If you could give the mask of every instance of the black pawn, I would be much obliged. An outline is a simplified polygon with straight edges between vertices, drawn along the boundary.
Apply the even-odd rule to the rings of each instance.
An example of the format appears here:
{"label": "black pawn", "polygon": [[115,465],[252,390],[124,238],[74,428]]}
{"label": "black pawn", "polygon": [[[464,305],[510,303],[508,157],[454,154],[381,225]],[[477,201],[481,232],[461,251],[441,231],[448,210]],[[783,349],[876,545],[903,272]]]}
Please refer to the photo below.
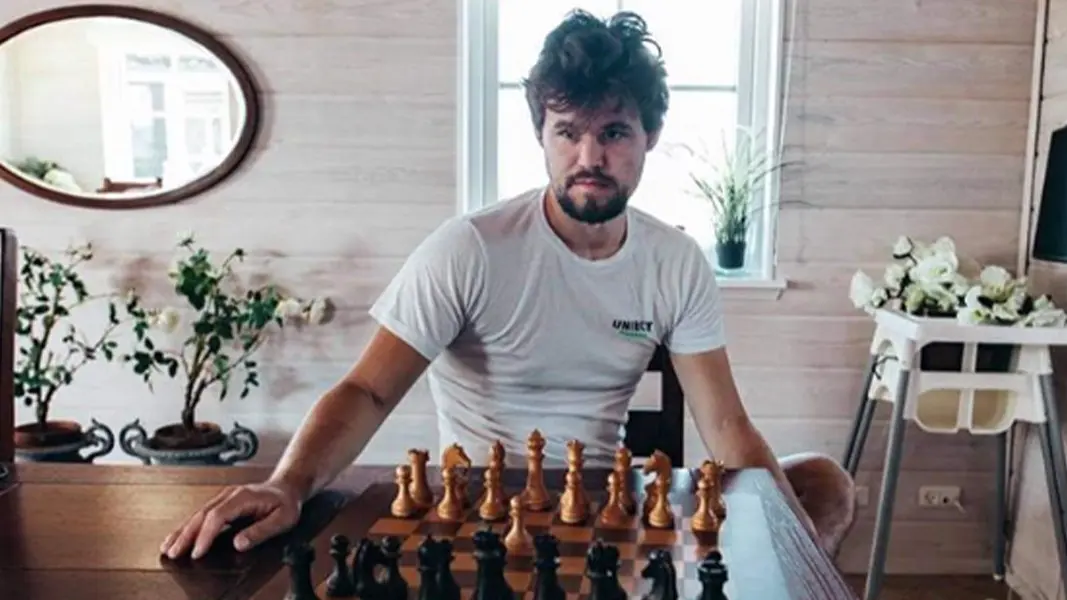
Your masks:
{"label": "black pawn", "polygon": [[618,572],[620,561],[620,555],[617,547],[604,544],[603,540],[598,540],[589,547],[586,559],[586,577],[590,580],[591,588],[590,600],[626,600],[626,594],[620,584],[618,577]]}
{"label": "black pawn", "polygon": [[558,538],[550,534],[542,533],[534,537],[536,580],[534,586],[534,600],[565,600],[567,595],[558,578],[559,558]]}
{"label": "black pawn", "polygon": [[470,600],[513,600],[516,596],[505,578],[506,554],[506,549],[497,533],[487,530],[480,530],[473,534],[474,556],[477,563],[476,581],[473,593]]}
{"label": "black pawn", "polygon": [[432,535],[428,535],[419,546],[417,550],[417,569],[419,573],[419,583],[418,600],[437,600],[440,596],[438,589],[437,574],[442,554],[441,548],[437,541]]}
{"label": "black pawn", "polygon": [[290,575],[290,588],[285,600],[321,600],[316,596],[311,577],[311,566],[315,559],[315,551],[307,542],[295,542],[286,546],[283,561],[289,567]]}
{"label": "black pawn", "polygon": [[327,581],[326,595],[330,598],[355,597],[355,586],[351,571],[347,565],[347,559],[350,547],[350,540],[342,534],[336,534],[331,539],[330,555],[334,562],[334,569]]}
{"label": "black pawn", "polygon": [[698,600],[727,600],[724,589],[726,583],[728,579],[728,572],[726,567],[723,563],[721,552],[712,549],[698,567],[698,577],[702,585],[702,590]]}
{"label": "black pawn", "polygon": [[383,600],[407,600],[408,592],[408,585],[399,569],[399,563],[401,552],[401,540],[395,536],[387,536],[381,541],[381,546],[386,574],[383,584]]}
{"label": "black pawn", "polygon": [[442,539],[437,542],[436,559],[437,557],[436,587],[439,594],[434,600],[461,600],[461,589],[454,577],[451,567],[454,557],[452,541],[448,539]]}

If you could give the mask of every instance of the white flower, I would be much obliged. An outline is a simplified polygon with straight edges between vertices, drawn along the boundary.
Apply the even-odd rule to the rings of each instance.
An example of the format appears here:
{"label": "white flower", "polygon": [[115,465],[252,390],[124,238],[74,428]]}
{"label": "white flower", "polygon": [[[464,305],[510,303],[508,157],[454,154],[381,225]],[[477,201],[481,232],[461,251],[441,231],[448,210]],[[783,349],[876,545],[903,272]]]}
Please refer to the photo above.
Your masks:
{"label": "white flower", "polygon": [[175,331],[180,321],[180,314],[175,308],[167,307],[155,314],[152,321],[152,325],[167,333]]}
{"label": "white flower", "polygon": [[970,308],[983,306],[979,299],[982,297],[982,286],[976,285],[969,288],[965,293],[963,302],[964,306]]}
{"label": "white flower", "polygon": [[1067,326],[1067,314],[1061,309],[1050,307],[1044,307],[1039,309],[1035,308],[1032,312],[1024,316],[1017,325],[1023,326],[1044,327],[1062,327]]}
{"label": "white flower", "polygon": [[911,278],[925,287],[953,282],[957,274],[958,265],[954,255],[933,254],[920,260],[910,271]]}
{"label": "white flower", "polygon": [[884,281],[889,290],[896,292],[900,290],[903,280],[907,276],[907,271],[904,266],[896,263],[892,263],[886,267],[884,275]]}
{"label": "white flower", "polygon": [[982,286],[984,295],[996,302],[1004,301],[1011,295],[1015,283],[1010,273],[1002,267],[993,265],[984,268],[980,273],[979,280]]}
{"label": "white flower", "polygon": [[911,284],[904,290],[903,299],[905,312],[910,313],[915,313],[924,303],[926,296],[921,286],[917,284]]}
{"label": "white flower", "polygon": [[963,324],[970,325],[977,325],[987,323],[991,317],[990,311],[983,306],[979,305],[966,305],[957,311],[957,321]]}
{"label": "white flower", "polygon": [[894,258],[899,259],[906,257],[912,252],[915,246],[911,239],[906,236],[900,236],[894,244],[892,250],[892,254]]}
{"label": "white flower", "polygon": [[278,303],[274,315],[283,319],[287,319],[300,316],[302,309],[301,303],[297,300],[292,298],[287,298]]}
{"label": "white flower", "polygon": [[853,276],[850,283],[849,297],[855,308],[862,308],[869,305],[874,295],[876,286],[871,278],[867,274],[862,271],[858,270]]}
{"label": "white flower", "polygon": [[327,308],[327,301],[323,298],[315,298],[310,304],[307,310],[307,321],[312,324],[321,324],[324,322]]}

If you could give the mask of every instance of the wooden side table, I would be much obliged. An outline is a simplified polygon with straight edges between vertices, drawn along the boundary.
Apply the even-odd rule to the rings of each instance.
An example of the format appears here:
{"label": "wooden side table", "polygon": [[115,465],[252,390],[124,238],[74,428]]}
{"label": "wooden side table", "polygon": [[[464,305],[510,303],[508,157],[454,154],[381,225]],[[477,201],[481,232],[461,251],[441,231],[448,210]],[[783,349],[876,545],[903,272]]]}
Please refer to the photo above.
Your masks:
{"label": "wooden side table", "polygon": [[881,589],[906,424],[910,420],[924,431],[941,434],[991,435],[997,437],[994,578],[1004,577],[1007,528],[1007,470],[1008,432],[1018,423],[1036,424],[1041,441],[1062,579],[1067,582],[1067,532],[1064,528],[1064,512],[1067,507],[1067,469],[1056,402],[1050,352],[1051,347],[1067,345],[1067,328],[1031,328],[958,324],[954,319],[918,317],[882,308],[875,313],[876,328],[871,345],[864,392],[845,449],[844,466],[854,477],[878,401],[892,404],[886,455],[864,599],[875,600]]}

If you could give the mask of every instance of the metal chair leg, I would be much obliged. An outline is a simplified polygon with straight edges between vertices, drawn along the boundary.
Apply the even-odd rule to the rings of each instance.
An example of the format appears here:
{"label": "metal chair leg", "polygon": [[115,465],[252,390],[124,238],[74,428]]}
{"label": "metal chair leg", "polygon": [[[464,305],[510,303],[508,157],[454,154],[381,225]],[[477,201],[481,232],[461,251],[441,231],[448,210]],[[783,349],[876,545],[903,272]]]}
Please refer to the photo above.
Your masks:
{"label": "metal chair leg", "polygon": [[1050,511],[1052,515],[1054,530],[1059,556],[1061,580],[1067,584],[1067,534],[1064,523],[1064,513],[1067,508],[1067,459],[1064,454],[1064,443],[1059,419],[1056,394],[1052,375],[1041,375],[1040,380],[1042,397],[1046,414],[1046,420],[1039,428],[1043,453],[1045,461],[1047,485],[1050,499]]}
{"label": "metal chair leg", "polygon": [[854,477],[859,458],[863,450],[874,407],[868,393],[873,380],[878,356],[872,353],[868,360],[866,374],[856,414],[846,443],[846,447],[842,463],[843,467]]}
{"label": "metal chair leg", "polygon": [[1003,433],[997,436],[995,487],[996,498],[994,520],[994,562],[993,575],[995,580],[1000,581],[1004,579],[1006,567],[1007,513],[1007,456],[1009,437],[1007,433]]}
{"label": "metal chair leg", "polygon": [[868,570],[865,594],[865,600],[875,600],[880,593],[884,572],[897,484],[903,447],[903,437],[908,424],[904,418],[904,410],[908,397],[911,370],[902,370],[900,374],[891,418],[886,458],[882,481],[878,512],[875,527],[873,545]]}

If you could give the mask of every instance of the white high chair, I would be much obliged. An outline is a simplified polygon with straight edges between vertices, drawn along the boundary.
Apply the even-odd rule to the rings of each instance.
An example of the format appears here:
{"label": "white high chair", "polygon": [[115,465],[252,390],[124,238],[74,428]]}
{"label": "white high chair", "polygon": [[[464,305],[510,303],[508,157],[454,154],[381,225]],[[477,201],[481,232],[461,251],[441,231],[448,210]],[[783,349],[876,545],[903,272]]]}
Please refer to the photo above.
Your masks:
{"label": "white high chair", "polygon": [[[1067,469],[1054,388],[1050,348],[1067,344],[1067,328],[1031,328],[985,325],[963,325],[950,318],[917,317],[896,311],[882,309],[875,312],[876,327],[871,346],[864,392],[846,447],[844,466],[854,477],[878,401],[891,403],[892,410],[880,496],[864,599],[877,599],[882,583],[905,429],[909,420],[925,431],[938,434],[997,435],[994,578],[1004,577],[1007,516],[1006,481],[1008,432],[1017,422],[1037,425],[1044,459],[1062,579],[1067,580],[1067,533],[1064,529],[1064,511],[1067,506]],[[962,345],[962,360],[957,371],[923,370],[922,350],[934,344],[940,345]],[[1007,347],[1006,363],[994,369],[977,369],[979,347]]]}

